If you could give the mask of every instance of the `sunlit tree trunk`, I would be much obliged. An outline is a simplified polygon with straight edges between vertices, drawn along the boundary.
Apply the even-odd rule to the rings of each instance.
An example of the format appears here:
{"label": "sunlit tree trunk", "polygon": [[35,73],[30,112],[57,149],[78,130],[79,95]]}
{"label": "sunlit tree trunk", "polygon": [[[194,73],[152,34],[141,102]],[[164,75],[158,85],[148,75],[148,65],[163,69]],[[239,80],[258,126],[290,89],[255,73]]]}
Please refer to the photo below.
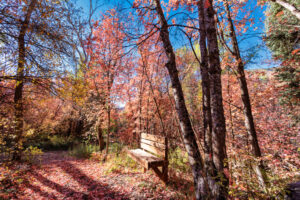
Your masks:
{"label": "sunlit tree trunk", "polygon": [[208,184],[210,188],[212,197],[210,198],[216,198],[216,199],[220,197],[220,184],[218,179],[214,178],[218,176],[218,172],[213,162],[212,139],[212,124],[211,105],[210,88],[209,65],[208,55],[206,42],[207,37],[206,33],[204,11],[204,1],[198,1],[198,6],[199,28],[200,38],[199,42],[201,57],[200,69],[201,73],[202,83],[202,94],[203,116],[203,120],[204,128],[203,126],[204,142],[205,164],[206,174],[207,172],[207,178]]}
{"label": "sunlit tree trunk", "polygon": [[205,177],[203,162],[196,140],[195,133],[194,133],[186,106],[181,84],[178,76],[178,72],[176,64],[175,54],[169,38],[168,24],[166,20],[159,0],[155,0],[156,6],[156,11],[158,15],[160,24],[161,25],[160,32],[160,38],[163,43],[163,45],[168,61],[167,59],[166,67],[168,71],[171,80],[176,109],[180,124],[181,131],[183,136],[184,144],[188,154],[189,162],[191,167],[194,180],[196,199],[206,199],[209,195],[209,189],[206,182]]}
{"label": "sunlit tree trunk", "polygon": [[32,0],[29,5],[27,11],[24,21],[21,21],[21,27],[20,32],[18,38],[18,63],[16,81],[16,85],[14,97],[15,119],[15,150],[13,154],[13,160],[20,160],[21,156],[21,146],[20,142],[22,137],[23,131],[23,95],[24,77],[25,65],[26,61],[25,38],[29,25],[31,16],[37,2],[36,0]]}
{"label": "sunlit tree trunk", "polygon": [[[262,156],[258,141],[253,117],[252,112],[250,98],[245,75],[244,68],[244,64],[241,57],[239,48],[237,40],[233,22],[231,16],[231,14],[227,0],[224,2],[228,20],[229,24],[229,29],[230,33],[229,33],[232,43],[234,56],[237,62],[237,76],[241,91],[241,97],[243,105],[243,109],[245,121],[245,126],[247,130],[251,146],[251,150],[253,155],[258,158]],[[258,165],[254,164],[254,169],[258,177],[260,184],[262,188],[266,189],[267,177],[265,171],[264,166],[261,161]]]}
{"label": "sunlit tree trunk", "polygon": [[210,81],[210,91],[211,105],[212,127],[212,132],[213,162],[216,168],[218,176],[217,181],[219,182],[218,187],[213,193],[216,199],[226,199],[228,194],[228,178],[226,174],[225,176],[225,171],[228,171],[226,161],[227,158],[225,141],[226,137],[226,131],[225,118],[224,114],[222,93],[221,76],[221,72],[219,50],[217,36],[216,26],[214,16],[214,12],[212,0],[207,0],[202,2],[204,10],[204,18],[207,40],[208,59],[209,65],[209,70],[208,70]]}
{"label": "sunlit tree trunk", "polygon": [[211,134],[212,126],[211,116],[210,95],[210,84],[208,70],[208,56],[206,44],[206,35],[204,18],[203,1],[199,1],[198,4],[199,25],[199,29],[200,37],[199,42],[201,57],[200,69],[201,75],[202,96],[203,118],[203,126],[204,144],[205,162],[207,167],[211,165],[212,157],[212,132]]}

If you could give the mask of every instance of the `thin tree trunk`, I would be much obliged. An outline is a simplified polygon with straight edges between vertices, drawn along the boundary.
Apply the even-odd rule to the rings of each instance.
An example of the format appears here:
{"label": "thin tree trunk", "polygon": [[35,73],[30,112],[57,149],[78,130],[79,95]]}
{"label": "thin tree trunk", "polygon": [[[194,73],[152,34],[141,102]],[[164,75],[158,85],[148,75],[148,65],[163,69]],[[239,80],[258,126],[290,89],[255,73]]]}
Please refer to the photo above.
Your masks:
{"label": "thin tree trunk", "polygon": [[107,116],[108,120],[107,118],[108,122],[107,120],[107,134],[106,143],[105,158],[108,154],[109,148],[109,141],[110,127],[110,116],[111,112],[110,109],[110,105],[108,105]]}
{"label": "thin tree trunk", "polygon": [[[237,68],[237,76],[241,91],[241,96],[243,105],[243,109],[245,121],[245,126],[247,130],[250,141],[252,154],[256,157],[259,158],[262,156],[258,141],[252,113],[250,98],[248,90],[247,83],[244,70],[244,64],[241,57],[240,52],[232,19],[229,7],[227,0],[224,2],[229,24],[230,37],[232,42],[233,50],[233,55],[238,63]],[[263,189],[266,189],[267,178],[264,167],[262,162],[261,161],[258,165],[254,165],[254,169],[258,177],[259,181],[260,184]]]}
{"label": "thin tree trunk", "polygon": [[226,129],[224,113],[223,104],[222,92],[221,77],[221,70],[219,56],[219,50],[218,45],[217,34],[214,17],[214,11],[213,7],[212,0],[205,0],[207,1],[202,1],[204,10],[204,19],[207,39],[207,43],[209,66],[210,88],[211,105],[212,125],[213,161],[218,173],[218,181],[220,181],[219,186],[213,193],[217,195],[215,199],[226,199],[228,195],[228,177],[224,174],[225,170],[228,171],[228,165],[224,163],[226,163],[227,156],[226,151],[226,146],[225,142],[226,136]]}
{"label": "thin tree trunk", "polygon": [[[138,142],[140,137],[139,137],[141,134],[143,130],[142,129],[142,106],[143,90],[143,78],[142,78],[140,83],[139,100],[139,135],[135,135],[134,138]],[[143,67],[143,76],[144,74],[144,70],[145,70]]]}
{"label": "thin tree trunk", "polygon": [[13,160],[20,160],[21,158],[21,149],[22,145],[20,142],[22,137],[23,131],[23,92],[24,80],[25,62],[26,64],[25,36],[29,26],[31,16],[37,2],[37,0],[32,0],[29,5],[28,8],[24,21],[21,22],[21,27],[20,32],[18,38],[18,48],[19,52],[18,59],[18,64],[16,80],[16,85],[14,97],[15,119],[15,126],[14,124],[16,138],[15,143],[15,150],[13,154]]}
{"label": "thin tree trunk", "polygon": [[184,144],[188,154],[189,162],[190,163],[194,180],[196,199],[205,199],[209,197],[209,189],[206,182],[205,177],[203,162],[198,146],[196,142],[195,134],[192,128],[185,102],[184,98],[181,84],[179,80],[178,73],[175,56],[169,37],[168,25],[166,20],[159,0],[155,0],[156,4],[156,11],[158,15],[160,24],[161,25],[160,32],[160,38],[163,43],[166,55],[168,60],[165,66],[168,70],[172,85],[174,96],[175,102],[175,106],[178,116],[180,123],[181,131],[183,135]]}
{"label": "thin tree trunk", "polygon": [[100,121],[98,127],[97,130],[98,128],[97,132],[97,136],[100,150],[101,152],[105,147],[104,146],[104,142],[102,132],[101,124],[100,123],[101,123]]}
{"label": "thin tree trunk", "polygon": [[163,122],[162,114],[161,114],[159,106],[157,100],[155,96],[153,87],[152,82],[150,79],[146,70],[146,65],[147,65],[144,60],[142,55],[143,69],[143,70],[147,79],[147,80],[149,83],[150,89],[152,94],[153,100],[155,104],[157,113],[159,117],[160,121],[160,127],[161,125],[163,135],[166,136],[165,134],[166,134],[165,130],[165,126]]}
{"label": "thin tree trunk", "polygon": [[300,10],[296,8],[297,7],[292,4],[284,0],[271,0],[271,1],[276,3],[280,5],[291,12],[294,16],[298,18],[299,21],[300,19]]}
{"label": "thin tree trunk", "polygon": [[111,70],[108,70],[107,75],[108,80],[107,81],[107,104],[106,102],[107,110],[107,131],[106,144],[105,155],[103,160],[105,161],[109,151],[109,141],[111,124],[111,100],[110,98],[111,90],[113,83],[114,78],[114,74],[109,71]]}
{"label": "thin tree trunk", "polygon": [[[181,139],[181,142],[184,143],[183,141],[184,141],[182,137],[181,131],[180,129],[180,125],[178,117],[176,114],[177,113],[172,112],[173,117],[175,120],[176,125],[175,125],[177,129],[177,131]],[[171,96],[169,92],[169,89],[168,91],[168,97],[170,101],[171,106],[175,111],[175,107],[172,101]]]}
{"label": "thin tree trunk", "polygon": [[150,104],[149,97],[149,91],[148,93],[147,101],[147,105],[146,120],[146,132],[149,133],[149,102]]}

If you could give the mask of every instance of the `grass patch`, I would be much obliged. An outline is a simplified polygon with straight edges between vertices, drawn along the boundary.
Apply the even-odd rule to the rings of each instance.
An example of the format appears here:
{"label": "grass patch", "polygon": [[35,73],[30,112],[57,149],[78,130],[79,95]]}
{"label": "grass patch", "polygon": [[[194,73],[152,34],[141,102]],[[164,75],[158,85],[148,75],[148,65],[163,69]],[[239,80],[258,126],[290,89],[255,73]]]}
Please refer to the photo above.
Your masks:
{"label": "grass patch", "polygon": [[105,174],[117,173],[121,173],[136,172],[140,170],[141,170],[141,168],[138,164],[138,163],[133,160],[129,157],[125,151],[121,151],[120,153],[116,154],[112,154],[110,155],[105,163]]}

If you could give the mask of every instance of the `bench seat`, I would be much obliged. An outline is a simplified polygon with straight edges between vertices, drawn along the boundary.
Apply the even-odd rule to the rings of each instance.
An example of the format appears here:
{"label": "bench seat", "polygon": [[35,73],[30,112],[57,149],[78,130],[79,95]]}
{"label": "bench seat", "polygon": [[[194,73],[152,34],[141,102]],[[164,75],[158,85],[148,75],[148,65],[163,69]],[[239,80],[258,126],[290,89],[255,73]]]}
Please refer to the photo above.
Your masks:
{"label": "bench seat", "polygon": [[128,154],[130,154],[133,159],[141,164],[145,168],[148,170],[153,166],[162,166],[164,164],[164,160],[161,158],[157,157],[152,154],[145,151],[141,149],[133,149],[131,150],[127,150]]}
{"label": "bench seat", "polygon": [[168,182],[168,142],[167,137],[164,137],[145,133],[141,133],[140,148],[138,149],[128,150],[127,148],[127,152],[130,157],[137,162],[144,168],[144,172],[146,172],[146,170],[152,169],[165,184]]}

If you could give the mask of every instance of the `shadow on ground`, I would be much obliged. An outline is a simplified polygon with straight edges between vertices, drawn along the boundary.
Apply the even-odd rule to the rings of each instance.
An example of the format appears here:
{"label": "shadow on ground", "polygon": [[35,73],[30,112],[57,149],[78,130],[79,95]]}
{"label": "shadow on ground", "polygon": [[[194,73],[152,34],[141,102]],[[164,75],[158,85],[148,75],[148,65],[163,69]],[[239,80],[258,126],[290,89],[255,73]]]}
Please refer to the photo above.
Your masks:
{"label": "shadow on ground", "polygon": [[[109,186],[96,181],[88,176],[75,166],[75,165],[68,161],[60,161],[61,162],[56,162],[53,166],[61,169],[67,174],[71,177],[71,179],[79,184],[84,192],[80,191],[76,191],[67,185],[63,185],[60,183],[55,182],[51,180],[44,175],[42,175],[39,171],[34,169],[30,171],[29,175],[34,178],[40,183],[39,185],[33,184],[28,180],[27,181],[26,187],[31,190],[43,197],[47,199],[61,199],[63,196],[63,199],[81,199],[85,200],[92,199],[129,199],[126,194],[122,194],[111,189]],[[45,187],[51,188],[51,189],[56,191],[58,193],[50,193],[44,190]],[[47,161],[51,163],[51,159]]]}

